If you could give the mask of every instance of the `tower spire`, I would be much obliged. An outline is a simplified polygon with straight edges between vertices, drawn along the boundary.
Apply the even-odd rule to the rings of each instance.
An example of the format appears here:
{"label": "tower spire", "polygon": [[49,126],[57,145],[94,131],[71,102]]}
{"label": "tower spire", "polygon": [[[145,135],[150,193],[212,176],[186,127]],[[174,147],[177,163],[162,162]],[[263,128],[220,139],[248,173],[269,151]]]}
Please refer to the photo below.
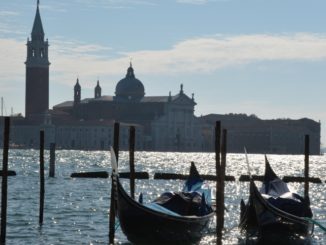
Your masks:
{"label": "tower spire", "polygon": [[32,39],[39,40],[44,40],[44,32],[42,23],[39,8],[39,0],[37,2],[36,16],[35,14],[34,22],[32,30]]}

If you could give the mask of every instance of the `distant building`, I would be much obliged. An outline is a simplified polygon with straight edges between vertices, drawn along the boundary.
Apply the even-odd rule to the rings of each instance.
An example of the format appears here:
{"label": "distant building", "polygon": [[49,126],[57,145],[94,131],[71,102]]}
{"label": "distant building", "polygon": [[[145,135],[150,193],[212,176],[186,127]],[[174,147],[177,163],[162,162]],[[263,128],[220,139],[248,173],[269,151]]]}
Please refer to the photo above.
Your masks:
{"label": "distant building", "polygon": [[183,91],[183,85],[181,84],[179,93],[172,96],[171,93],[167,96],[145,96],[145,89],[141,81],[135,77],[134,70],[130,63],[126,76],[117,83],[115,92],[115,96],[101,96],[101,88],[98,81],[94,91],[94,98],[81,99],[82,89],[78,78],[74,87],[74,100],[61,103],[53,107],[53,112],[57,114],[66,112],[70,120],[86,121],[103,120],[114,120],[130,124],[142,125],[144,142],[143,148],[147,150],[166,151],[174,151],[178,150],[189,151],[194,151],[200,149],[200,138],[201,138],[199,121],[194,115],[194,106],[196,105],[193,95],[190,99]]}
{"label": "distant building", "polygon": [[[228,152],[242,152],[245,146],[250,153],[303,154],[304,134],[310,134],[310,148],[312,154],[320,154],[320,123],[308,119],[292,120],[288,119],[280,120],[262,120],[254,116],[228,114],[230,115],[219,115],[213,114],[197,117],[194,114],[196,104],[193,93],[190,98],[185,92],[181,83],[179,93],[160,96],[145,96],[145,88],[142,82],[136,78],[132,63],[127,70],[126,76],[117,83],[114,95],[103,95],[99,80],[96,84],[93,98],[82,98],[82,86],[78,78],[74,87],[73,100],[66,101],[54,106],[53,110],[49,110],[49,76],[48,41],[44,39],[44,33],[38,3],[30,40],[27,41],[26,80],[26,93],[25,118],[21,116],[12,117],[11,138],[11,146],[19,148],[39,148],[39,130],[45,130],[45,146],[48,147],[50,143],[56,143],[57,148],[63,149],[108,150],[113,143],[113,126],[115,121],[121,122],[120,143],[120,149],[128,150],[128,135],[129,125],[136,126],[136,149],[154,151],[214,151],[214,127],[217,120],[222,121],[222,127],[228,129]],[[3,121],[0,117],[0,147],[3,142]]]}
{"label": "distant building", "polygon": [[286,119],[266,120],[262,120],[253,115],[251,117],[244,114],[231,114],[225,115],[209,114],[211,115],[201,116],[202,122],[206,124],[205,139],[207,152],[213,149],[213,141],[214,130],[213,126],[216,121],[221,121],[222,127],[228,130],[228,145],[227,143],[228,152],[233,152],[244,153],[244,146],[251,153],[287,154],[304,154],[304,141],[305,135],[310,135],[310,154],[320,154],[320,146],[321,124],[310,119],[305,118],[297,120]]}

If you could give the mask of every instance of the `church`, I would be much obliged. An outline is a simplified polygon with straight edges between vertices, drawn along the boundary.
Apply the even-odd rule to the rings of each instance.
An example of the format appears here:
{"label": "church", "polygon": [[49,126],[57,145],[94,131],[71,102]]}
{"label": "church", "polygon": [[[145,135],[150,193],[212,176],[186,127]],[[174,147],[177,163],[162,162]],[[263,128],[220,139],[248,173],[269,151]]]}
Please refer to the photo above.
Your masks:
{"label": "church", "polygon": [[54,106],[52,113],[54,115],[61,115],[61,120],[65,117],[67,121],[75,121],[76,128],[86,122],[92,122],[94,126],[98,123],[117,121],[127,125],[136,125],[138,129],[142,132],[142,148],[147,150],[164,151],[174,151],[178,150],[187,151],[193,151],[200,148],[200,140],[199,120],[195,117],[194,112],[195,103],[193,93],[191,98],[184,93],[182,83],[178,94],[171,95],[171,91],[168,96],[145,96],[145,89],[143,84],[135,75],[131,62],[125,76],[117,83],[114,96],[102,95],[102,91],[99,81],[94,89],[94,97],[82,99],[82,88],[78,78],[74,87],[73,100],[64,102]]}
{"label": "church", "polygon": [[[311,145],[311,154],[320,154],[320,123],[307,118],[296,120],[287,119],[267,120],[262,120],[253,115],[249,116],[242,114],[229,114],[225,115],[211,114],[198,117],[194,114],[196,104],[193,93],[190,97],[185,93],[182,83],[179,91],[173,94],[169,92],[161,96],[150,96],[146,94],[144,85],[136,76],[136,72],[131,62],[123,78],[123,67],[121,73],[122,79],[117,82],[114,95],[103,95],[99,80],[94,89],[94,98],[82,98],[82,86],[77,78],[70,100],[58,104],[49,109],[49,70],[50,66],[49,57],[49,42],[45,37],[38,1],[30,39],[28,38],[27,43],[25,103],[25,117],[19,116],[12,117],[11,146],[18,148],[39,148],[39,130],[45,130],[45,146],[49,147],[49,143],[55,143],[58,149],[99,150],[108,150],[113,142],[113,128],[114,122],[121,122],[120,147],[123,151],[128,149],[129,126],[134,125],[136,129],[136,150],[159,151],[178,151],[201,152],[214,150],[214,127],[216,119],[222,122],[222,127],[228,130],[228,141],[227,146],[228,152],[242,152],[245,145],[250,153],[303,154],[304,135],[309,133]],[[3,132],[3,120],[0,120],[0,145],[2,144]]]}

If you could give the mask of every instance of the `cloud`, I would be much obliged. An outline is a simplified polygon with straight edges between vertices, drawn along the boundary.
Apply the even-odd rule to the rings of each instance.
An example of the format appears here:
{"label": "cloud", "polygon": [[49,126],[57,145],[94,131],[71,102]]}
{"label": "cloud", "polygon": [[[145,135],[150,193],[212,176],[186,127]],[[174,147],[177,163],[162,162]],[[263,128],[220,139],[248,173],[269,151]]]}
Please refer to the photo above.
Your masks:
{"label": "cloud", "polygon": [[140,5],[156,6],[158,4],[154,2],[156,1],[146,0],[96,0],[98,1],[90,0],[74,0],[75,3],[80,5],[81,4],[86,5],[89,7],[96,7],[101,6],[105,8],[128,8],[133,6]]}
{"label": "cloud", "polygon": [[0,78],[1,84],[6,83],[9,87],[12,80],[17,80],[21,78],[21,70],[25,71],[24,70],[24,62],[26,58],[26,46],[22,42],[12,39],[0,39],[0,51],[1,55],[0,64]]}
{"label": "cloud", "polygon": [[205,4],[209,2],[209,0],[177,0],[177,3],[181,3],[192,4]]}
{"label": "cloud", "polygon": [[9,34],[13,34],[17,36],[21,36],[22,35],[26,33],[22,31],[17,28],[12,28],[12,25],[7,24],[3,22],[1,23],[0,24],[0,36],[5,36]]}
{"label": "cloud", "polygon": [[[308,62],[326,59],[326,34],[299,33],[294,34],[270,35],[266,34],[223,36],[219,35],[210,37],[195,38],[179,42],[169,49],[163,50],[142,50],[131,52],[118,52],[109,47],[96,44],[81,43],[74,41],[63,41],[59,39],[50,40],[50,52],[51,72],[58,80],[54,82],[71,83],[79,73],[80,78],[96,80],[97,76],[123,76],[131,56],[132,57],[137,74],[157,74],[210,73],[226,67],[246,65],[254,62],[267,61],[304,61]],[[26,48],[23,42],[12,39],[0,39],[0,52],[4,58],[0,59],[0,80],[7,81],[19,78],[24,80],[24,72],[23,63],[26,57]]]}
{"label": "cloud", "polygon": [[62,12],[67,12],[67,10],[64,4],[62,3],[53,3],[52,5],[44,4],[43,3],[40,7],[41,11],[45,10],[48,11],[55,12],[59,12],[64,13]]}
{"label": "cloud", "polygon": [[176,3],[189,4],[200,5],[209,3],[210,2],[222,2],[231,1],[229,0],[175,0],[178,2]]}
{"label": "cloud", "polygon": [[301,60],[312,61],[326,58],[326,35],[310,34],[303,34],[283,35],[249,35],[227,36],[220,36],[204,38],[197,38],[183,41],[178,43],[168,50],[160,50],[156,51],[150,50],[138,51],[124,54],[126,56],[131,56],[142,66],[143,72],[211,72],[222,68],[228,66],[246,64],[251,62],[285,60]]}
{"label": "cloud", "polygon": [[17,16],[20,16],[20,12],[15,11],[1,10],[0,11],[0,35],[5,35],[3,36],[10,34],[20,35],[22,34],[22,30],[21,32],[20,27],[18,27],[16,22]]}
{"label": "cloud", "polygon": [[20,13],[15,11],[10,11],[0,10],[0,17],[16,16],[20,15]]}
{"label": "cloud", "polygon": [[62,55],[68,54],[74,56],[79,57],[87,55],[90,56],[94,56],[94,55],[98,57],[99,55],[104,54],[108,51],[112,49],[112,48],[106,46],[95,44],[89,44],[74,40],[67,41],[66,39],[59,37],[57,37],[51,41],[51,45],[55,52],[59,54],[64,54]]}

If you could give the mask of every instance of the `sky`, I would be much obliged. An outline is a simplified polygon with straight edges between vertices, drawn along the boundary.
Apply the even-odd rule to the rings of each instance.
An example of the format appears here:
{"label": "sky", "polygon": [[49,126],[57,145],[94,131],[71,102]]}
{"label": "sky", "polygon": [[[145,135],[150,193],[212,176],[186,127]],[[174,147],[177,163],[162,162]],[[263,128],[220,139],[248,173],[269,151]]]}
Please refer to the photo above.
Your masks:
{"label": "sky", "polygon": [[[50,80],[50,108],[64,101],[73,100],[73,87],[78,76],[82,89],[81,96],[87,98],[94,96],[94,88],[98,79],[102,88],[102,95],[114,95],[116,83],[125,76],[131,60],[137,77],[144,83],[146,96],[178,94],[181,82],[188,97],[193,93],[196,102],[195,115],[239,113],[254,114],[263,119],[289,118],[293,119],[308,118],[321,122],[322,128],[321,142],[326,146],[326,95],[326,27],[326,0],[74,0],[40,0],[40,10],[45,36],[49,40]],[[10,114],[12,108],[14,112],[24,114],[26,42],[31,32],[36,10],[36,0],[0,0],[0,96],[4,98],[6,114]]]}

